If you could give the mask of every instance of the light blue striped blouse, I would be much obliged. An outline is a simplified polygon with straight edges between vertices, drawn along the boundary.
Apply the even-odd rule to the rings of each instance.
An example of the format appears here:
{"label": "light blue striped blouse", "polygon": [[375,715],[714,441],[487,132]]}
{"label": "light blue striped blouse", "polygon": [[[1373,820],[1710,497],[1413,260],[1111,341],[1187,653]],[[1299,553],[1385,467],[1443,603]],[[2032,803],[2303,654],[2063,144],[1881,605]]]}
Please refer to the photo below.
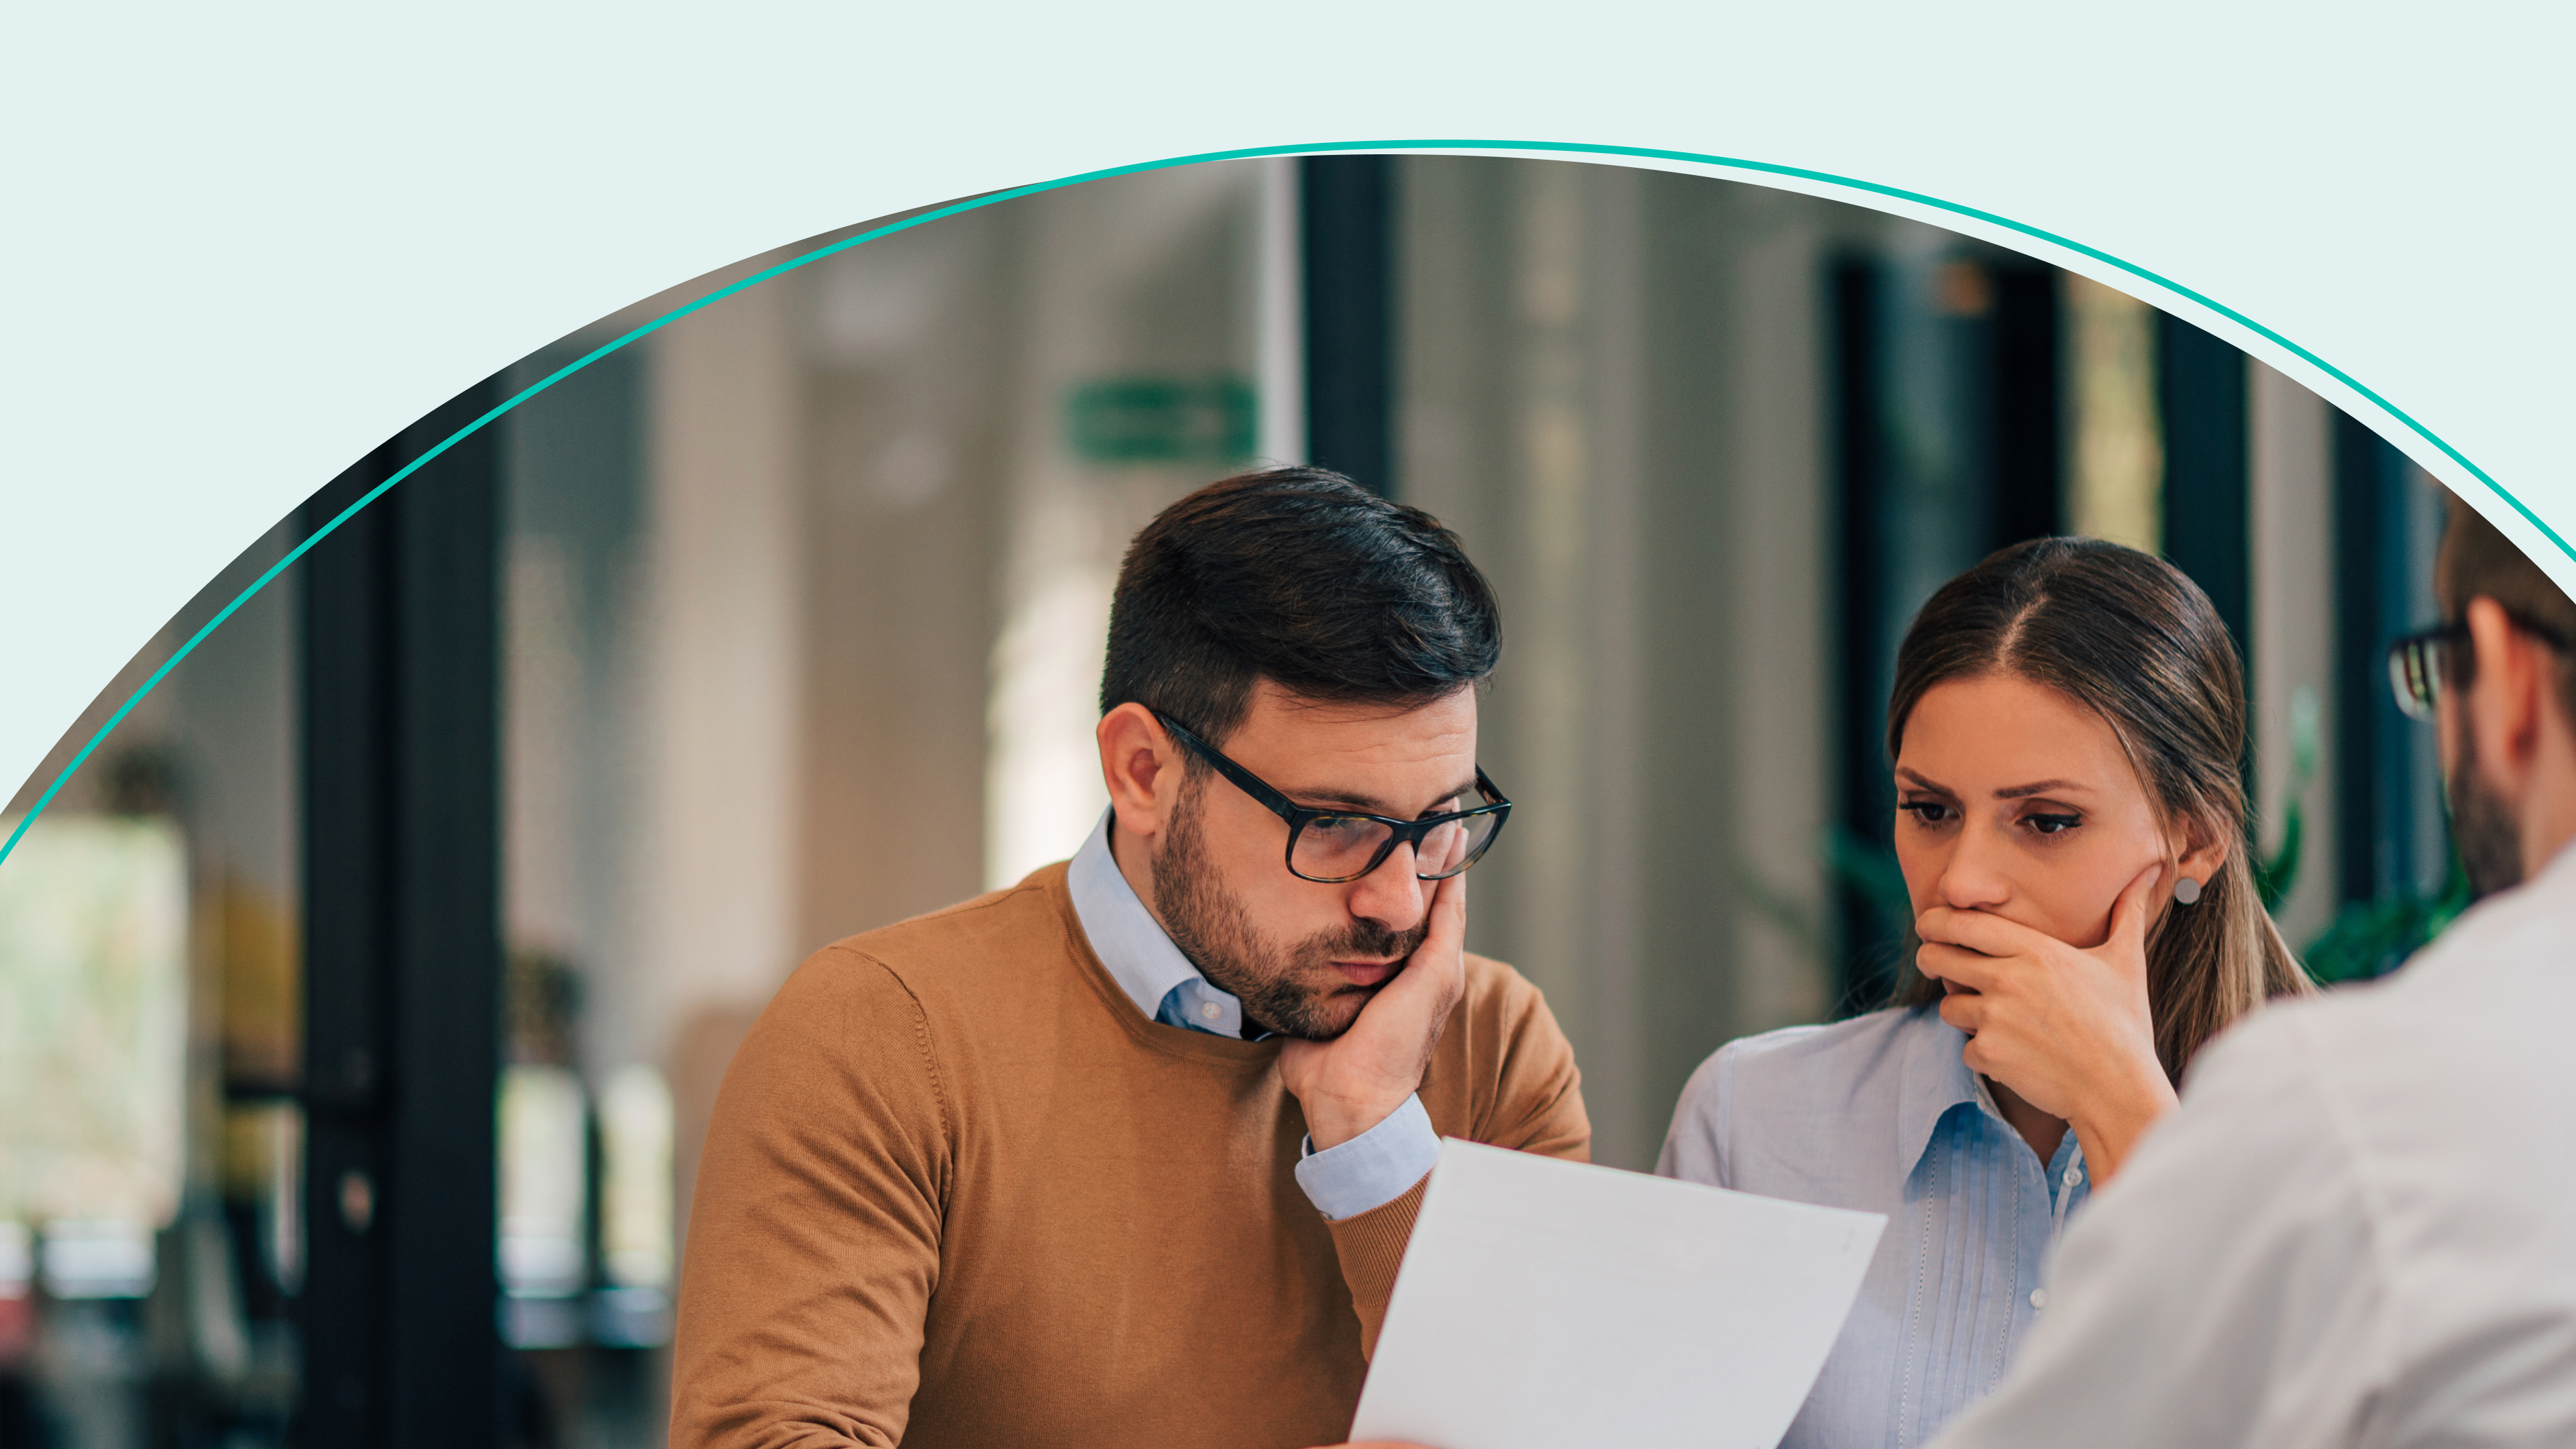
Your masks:
{"label": "light blue striped blouse", "polygon": [[1883,1213],[1890,1219],[1848,1320],[1782,1449],[1904,1449],[1927,1442],[1950,1417],[1995,1388],[2045,1303],[2042,1270],[2067,1217],[2087,1199],[2090,1186],[2071,1130],[2046,1166],[2001,1116],[1984,1085],[1961,1059],[1966,1037],[1928,1008],[1879,1012],[1833,1025],[1791,1028],[1729,1043],[1695,1071],[1682,1096],[1657,1169],[1664,1175],[1785,1199]]}

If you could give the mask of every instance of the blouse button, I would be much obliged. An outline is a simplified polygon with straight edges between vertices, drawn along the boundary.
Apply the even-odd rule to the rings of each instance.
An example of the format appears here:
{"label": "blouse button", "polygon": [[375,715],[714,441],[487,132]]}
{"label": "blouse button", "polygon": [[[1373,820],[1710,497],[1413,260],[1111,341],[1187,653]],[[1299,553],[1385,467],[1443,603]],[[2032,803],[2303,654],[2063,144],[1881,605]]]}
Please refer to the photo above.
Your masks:
{"label": "blouse button", "polygon": [[2033,1290],[2029,1296],[2029,1302],[2034,1309],[2044,1309],[2048,1301],[2047,1291],[2043,1288],[2038,1288]]}
{"label": "blouse button", "polygon": [[2071,1187],[2077,1184],[2082,1178],[2081,1168],[2070,1166],[2063,1171],[2062,1181],[2065,1186]]}

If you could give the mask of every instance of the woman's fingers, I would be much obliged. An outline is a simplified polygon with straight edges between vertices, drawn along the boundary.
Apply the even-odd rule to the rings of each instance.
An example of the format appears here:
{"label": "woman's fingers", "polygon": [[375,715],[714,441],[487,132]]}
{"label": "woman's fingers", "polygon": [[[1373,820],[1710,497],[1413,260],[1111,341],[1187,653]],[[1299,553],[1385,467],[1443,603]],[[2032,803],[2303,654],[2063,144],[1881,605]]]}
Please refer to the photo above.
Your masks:
{"label": "woman's fingers", "polygon": [[1917,952],[1917,967],[1927,978],[1950,982],[1974,991],[1989,991],[2006,973],[2009,967],[2008,960],[1937,942],[1926,942]]}
{"label": "woman's fingers", "polygon": [[2160,1108],[2137,1104],[2151,1097],[2172,1098],[2156,1057],[2143,947],[2170,867],[2159,861],[2133,875],[2112,903],[2107,935],[2100,945],[2084,949],[1988,912],[1935,907],[1917,918],[1922,974],[1955,989],[1938,1004],[1942,1020],[1969,1036],[1962,1057],[1970,1070],[2004,1084],[2031,1106],[2074,1124],[2092,1152],[2105,1118],[2151,1120]]}
{"label": "woman's fingers", "polygon": [[2158,862],[2141,871],[2123,891],[2115,902],[2106,946],[2116,949],[2116,959],[2143,963],[2146,932],[2153,918],[2156,892],[2166,872],[2163,863]]}
{"label": "woman's fingers", "polygon": [[1973,1036],[1981,1029],[1991,1008],[1990,999],[1978,994],[1950,994],[1940,1002],[1939,1013],[1944,1021],[1956,1028]]}
{"label": "woman's fingers", "polygon": [[2031,954],[2056,941],[2042,932],[1986,911],[1935,907],[1922,913],[1916,921],[1916,932],[1923,940],[1961,947],[1992,957],[2000,957]]}

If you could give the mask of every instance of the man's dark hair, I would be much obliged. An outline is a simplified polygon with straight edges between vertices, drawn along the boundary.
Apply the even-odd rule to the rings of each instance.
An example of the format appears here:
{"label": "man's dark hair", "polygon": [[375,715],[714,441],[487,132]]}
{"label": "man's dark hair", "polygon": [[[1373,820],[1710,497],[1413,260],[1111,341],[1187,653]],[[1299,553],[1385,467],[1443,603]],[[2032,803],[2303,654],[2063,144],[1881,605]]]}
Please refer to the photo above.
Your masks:
{"label": "man's dark hair", "polygon": [[[2444,535],[2436,557],[2435,595],[2443,620],[2456,623],[2464,618],[2469,601],[2480,596],[2491,598],[2511,615],[2552,632],[2558,641],[2576,644],[2576,603],[2525,553],[2463,498],[2449,495]],[[2571,720],[2576,720],[2576,655],[2561,654],[2559,692]],[[2474,651],[2465,646],[2447,651],[2452,685],[2464,688],[2474,678]]]}
{"label": "man's dark hair", "polygon": [[2456,621],[2467,612],[2470,598],[2494,598],[2506,611],[2576,643],[2576,606],[2536,563],[2464,499],[2454,493],[2443,500],[2448,516],[2442,524],[2442,548],[2434,556],[2434,601],[2442,610],[2442,619]]}
{"label": "man's dark hair", "polygon": [[1313,467],[1280,467],[1237,475],[1206,486],[1169,506],[1135,537],[1121,569],[1113,602],[1100,702],[1103,713],[1132,700],[1161,712],[1212,743],[1222,743],[1247,713],[1255,681],[1264,678],[1303,700],[1409,708],[1429,703],[1489,677],[1501,653],[1500,618],[1493,592],[1450,531],[1427,513],[1370,494],[1339,474]]}

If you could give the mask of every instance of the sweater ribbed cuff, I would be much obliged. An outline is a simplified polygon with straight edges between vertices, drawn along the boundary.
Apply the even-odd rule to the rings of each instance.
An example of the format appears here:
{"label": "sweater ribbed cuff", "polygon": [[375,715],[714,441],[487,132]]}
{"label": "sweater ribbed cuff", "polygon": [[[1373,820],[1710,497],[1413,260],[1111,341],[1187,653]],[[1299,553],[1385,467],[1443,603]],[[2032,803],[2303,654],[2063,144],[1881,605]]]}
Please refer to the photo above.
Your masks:
{"label": "sweater ribbed cuff", "polygon": [[1394,1281],[1423,1203],[1428,1174],[1397,1198],[1362,1214],[1328,1223],[1361,1327],[1363,1355],[1373,1355]]}

